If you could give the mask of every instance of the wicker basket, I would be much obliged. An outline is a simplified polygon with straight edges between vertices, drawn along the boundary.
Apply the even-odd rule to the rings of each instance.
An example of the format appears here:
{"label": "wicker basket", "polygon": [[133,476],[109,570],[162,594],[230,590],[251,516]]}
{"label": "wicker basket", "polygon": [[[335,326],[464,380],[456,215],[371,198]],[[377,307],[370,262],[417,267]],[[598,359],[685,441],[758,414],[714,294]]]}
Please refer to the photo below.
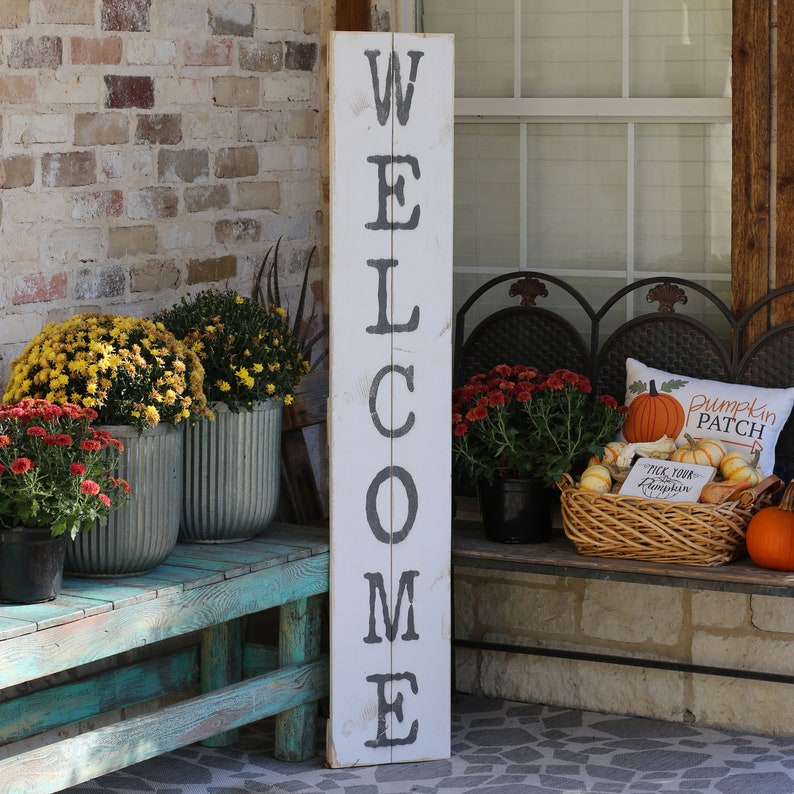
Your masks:
{"label": "wicker basket", "polygon": [[713,504],[676,502],[609,493],[603,494],[579,489],[570,476],[565,475],[561,488],[561,511],[564,532],[582,555],[610,557],[696,566],[716,566],[725,564],[744,553],[746,527],[751,517],[763,507],[771,504],[771,496],[783,487],[783,482],[776,476],[768,477],[756,487],[743,492],[738,500],[717,505]]}

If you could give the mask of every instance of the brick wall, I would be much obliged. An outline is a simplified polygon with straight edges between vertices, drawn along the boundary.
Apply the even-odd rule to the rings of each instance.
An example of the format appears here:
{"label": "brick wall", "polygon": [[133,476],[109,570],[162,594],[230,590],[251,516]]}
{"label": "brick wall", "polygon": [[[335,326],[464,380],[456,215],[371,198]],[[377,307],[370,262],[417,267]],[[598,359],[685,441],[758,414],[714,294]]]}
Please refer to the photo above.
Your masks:
{"label": "brick wall", "polygon": [[[247,294],[255,271],[268,249],[281,237],[282,284],[293,295],[312,246],[323,246],[324,213],[321,172],[321,39],[321,0],[0,0],[0,357],[0,386],[6,383],[11,360],[45,322],[88,309],[147,315],[198,288],[229,286]],[[314,258],[313,288],[322,302],[322,256]]]}

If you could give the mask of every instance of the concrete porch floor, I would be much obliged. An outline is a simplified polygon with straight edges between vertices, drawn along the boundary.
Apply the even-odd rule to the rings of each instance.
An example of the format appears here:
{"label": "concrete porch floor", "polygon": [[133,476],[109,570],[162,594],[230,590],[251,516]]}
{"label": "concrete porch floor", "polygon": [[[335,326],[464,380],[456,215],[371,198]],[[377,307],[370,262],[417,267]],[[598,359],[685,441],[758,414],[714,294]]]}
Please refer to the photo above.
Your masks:
{"label": "concrete porch floor", "polygon": [[452,703],[452,758],[447,760],[334,770],[325,768],[323,754],[300,764],[278,761],[272,757],[272,720],[243,729],[240,743],[230,748],[212,749],[194,745],[66,790],[70,794],[81,792],[181,794],[230,794],[251,792],[302,794],[343,791],[352,794],[409,794],[484,792],[488,794],[584,794],[637,794],[655,792],[677,792],[729,794],[794,794],[794,739],[756,736],[723,730],[533,704],[505,702],[458,693]]}

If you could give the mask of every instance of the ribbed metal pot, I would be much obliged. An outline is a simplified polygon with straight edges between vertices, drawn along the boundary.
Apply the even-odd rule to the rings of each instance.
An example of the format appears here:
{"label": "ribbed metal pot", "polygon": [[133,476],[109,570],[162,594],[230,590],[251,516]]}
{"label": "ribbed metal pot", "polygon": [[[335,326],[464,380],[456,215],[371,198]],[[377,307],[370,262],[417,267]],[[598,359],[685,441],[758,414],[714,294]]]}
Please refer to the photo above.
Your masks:
{"label": "ribbed metal pot", "polygon": [[184,495],[180,539],[187,542],[221,543],[245,540],[263,532],[271,522],[278,506],[280,483],[280,460],[282,401],[268,400],[254,405],[251,411],[231,412],[225,404],[219,403],[212,406],[215,420],[204,420],[184,429]]}
{"label": "ribbed metal pot", "polygon": [[125,576],[148,572],[166,560],[177,543],[181,510],[183,433],[181,427],[168,424],[161,424],[141,432],[132,426],[110,426],[104,428],[125,445],[118,468],[113,474],[128,481],[134,493],[122,507],[111,513],[106,524],[78,534],[75,542],[67,545],[65,568],[67,572],[83,576]]}

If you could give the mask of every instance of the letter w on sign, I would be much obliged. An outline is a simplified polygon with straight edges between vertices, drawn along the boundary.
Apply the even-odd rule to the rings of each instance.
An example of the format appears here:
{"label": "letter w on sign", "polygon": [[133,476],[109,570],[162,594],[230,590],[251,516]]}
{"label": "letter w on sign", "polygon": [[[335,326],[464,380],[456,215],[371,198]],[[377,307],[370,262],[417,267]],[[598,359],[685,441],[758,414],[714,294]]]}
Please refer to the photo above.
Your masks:
{"label": "letter w on sign", "polygon": [[331,475],[331,712],[328,726],[327,761],[334,767],[447,758],[450,753],[450,463],[453,116],[453,37],[379,33],[334,33],[331,39],[330,83],[331,115],[330,399],[329,408]]}

